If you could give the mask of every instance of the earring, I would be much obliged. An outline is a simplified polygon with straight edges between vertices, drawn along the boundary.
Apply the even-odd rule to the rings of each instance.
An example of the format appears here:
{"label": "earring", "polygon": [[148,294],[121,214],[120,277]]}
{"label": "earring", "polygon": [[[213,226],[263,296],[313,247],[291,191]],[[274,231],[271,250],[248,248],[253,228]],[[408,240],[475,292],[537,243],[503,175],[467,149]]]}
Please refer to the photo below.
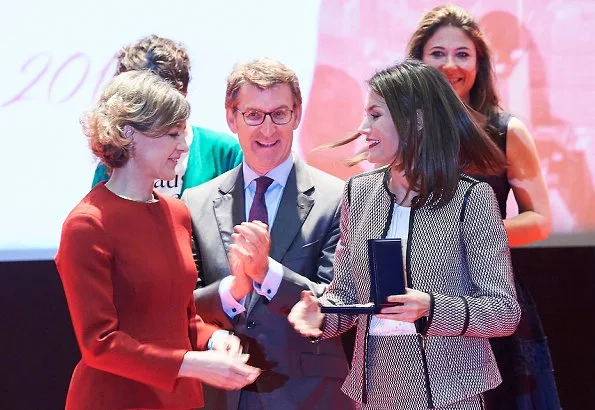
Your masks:
{"label": "earring", "polygon": [[416,121],[417,131],[421,131],[423,128],[423,114],[421,110],[422,109],[417,109],[416,112]]}
{"label": "earring", "polygon": [[126,127],[124,130],[123,136],[126,138],[131,138],[133,136],[134,132],[134,130],[130,127]]}

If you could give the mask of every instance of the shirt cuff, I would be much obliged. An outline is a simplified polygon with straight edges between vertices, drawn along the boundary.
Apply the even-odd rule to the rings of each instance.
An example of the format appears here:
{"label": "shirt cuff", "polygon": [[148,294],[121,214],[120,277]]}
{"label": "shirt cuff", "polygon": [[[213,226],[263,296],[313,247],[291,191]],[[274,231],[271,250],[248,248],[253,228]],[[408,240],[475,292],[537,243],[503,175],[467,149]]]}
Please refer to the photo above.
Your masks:
{"label": "shirt cuff", "polygon": [[220,297],[223,310],[228,317],[232,319],[237,315],[245,311],[244,302],[245,298],[239,301],[236,301],[231,294],[231,286],[234,279],[233,276],[227,276],[221,280],[218,288],[218,292]]}
{"label": "shirt cuff", "polygon": [[253,282],[253,286],[255,291],[259,294],[266,297],[269,300],[273,300],[272,299],[276,294],[281,284],[283,276],[283,269],[281,264],[273,259],[269,257],[269,268],[264,280],[261,285],[256,282]]}

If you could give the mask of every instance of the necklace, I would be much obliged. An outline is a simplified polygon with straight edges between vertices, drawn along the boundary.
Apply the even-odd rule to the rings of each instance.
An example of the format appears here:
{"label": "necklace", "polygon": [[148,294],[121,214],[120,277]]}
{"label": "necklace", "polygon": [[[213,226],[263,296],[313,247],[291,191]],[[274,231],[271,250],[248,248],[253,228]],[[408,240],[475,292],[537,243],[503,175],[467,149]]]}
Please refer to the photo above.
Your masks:
{"label": "necklace", "polygon": [[135,199],[122,195],[116,193],[112,191],[110,192],[114,193],[117,196],[123,199],[139,203],[153,203],[158,202],[158,199],[153,195],[155,194],[151,194],[151,198],[147,200],[139,200]]}
{"label": "necklace", "polygon": [[140,200],[136,199],[123,195],[119,194],[115,192],[106,184],[105,186],[110,192],[119,197],[126,200],[139,203],[153,203],[158,202],[158,200],[152,192],[151,194],[151,198],[147,200]]}

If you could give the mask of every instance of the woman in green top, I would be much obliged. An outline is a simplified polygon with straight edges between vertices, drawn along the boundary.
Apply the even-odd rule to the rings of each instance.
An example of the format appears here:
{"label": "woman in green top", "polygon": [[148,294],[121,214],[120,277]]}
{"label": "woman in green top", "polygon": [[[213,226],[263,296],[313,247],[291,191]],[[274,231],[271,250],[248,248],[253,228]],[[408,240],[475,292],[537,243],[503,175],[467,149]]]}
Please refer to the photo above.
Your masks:
{"label": "woman in green top", "polygon": [[[187,143],[189,147],[189,153],[181,158],[176,168],[176,177],[170,181],[156,180],[153,187],[158,191],[179,198],[184,190],[207,181],[233,168],[242,162],[242,152],[236,139],[229,135],[198,127],[187,124],[185,130]],[[150,70],[171,83],[186,96],[188,87],[190,66],[188,53],[181,45],[171,40],[154,35],[150,35],[123,49],[118,56],[116,74],[134,70]],[[110,170],[105,164],[101,163],[96,169],[92,186],[109,178]]]}

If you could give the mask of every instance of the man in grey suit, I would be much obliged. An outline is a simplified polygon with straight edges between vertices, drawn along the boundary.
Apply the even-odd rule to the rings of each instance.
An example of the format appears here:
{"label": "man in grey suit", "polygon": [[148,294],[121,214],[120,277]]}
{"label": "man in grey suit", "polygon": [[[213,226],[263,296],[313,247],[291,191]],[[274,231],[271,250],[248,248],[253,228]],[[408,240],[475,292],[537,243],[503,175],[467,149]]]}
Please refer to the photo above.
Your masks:
{"label": "man in grey suit", "polygon": [[211,181],[186,191],[183,197],[191,212],[197,261],[201,283],[195,293],[196,308],[203,319],[232,331],[240,337],[246,352],[250,354],[250,364],[264,370],[256,382],[240,391],[231,392],[205,387],[205,404],[207,409],[352,409],[354,404],[339,389],[349,369],[340,339],[314,343],[296,333],[286,319],[293,304],[299,302],[301,290],[309,290],[320,296],[331,279],[334,251],[339,238],[339,216],[343,182],[302,162],[291,150],[294,130],[299,126],[302,110],[301,94],[296,74],[278,61],[262,58],[236,66],[228,78],[225,104],[228,126],[237,134],[245,159],[241,165]]}

